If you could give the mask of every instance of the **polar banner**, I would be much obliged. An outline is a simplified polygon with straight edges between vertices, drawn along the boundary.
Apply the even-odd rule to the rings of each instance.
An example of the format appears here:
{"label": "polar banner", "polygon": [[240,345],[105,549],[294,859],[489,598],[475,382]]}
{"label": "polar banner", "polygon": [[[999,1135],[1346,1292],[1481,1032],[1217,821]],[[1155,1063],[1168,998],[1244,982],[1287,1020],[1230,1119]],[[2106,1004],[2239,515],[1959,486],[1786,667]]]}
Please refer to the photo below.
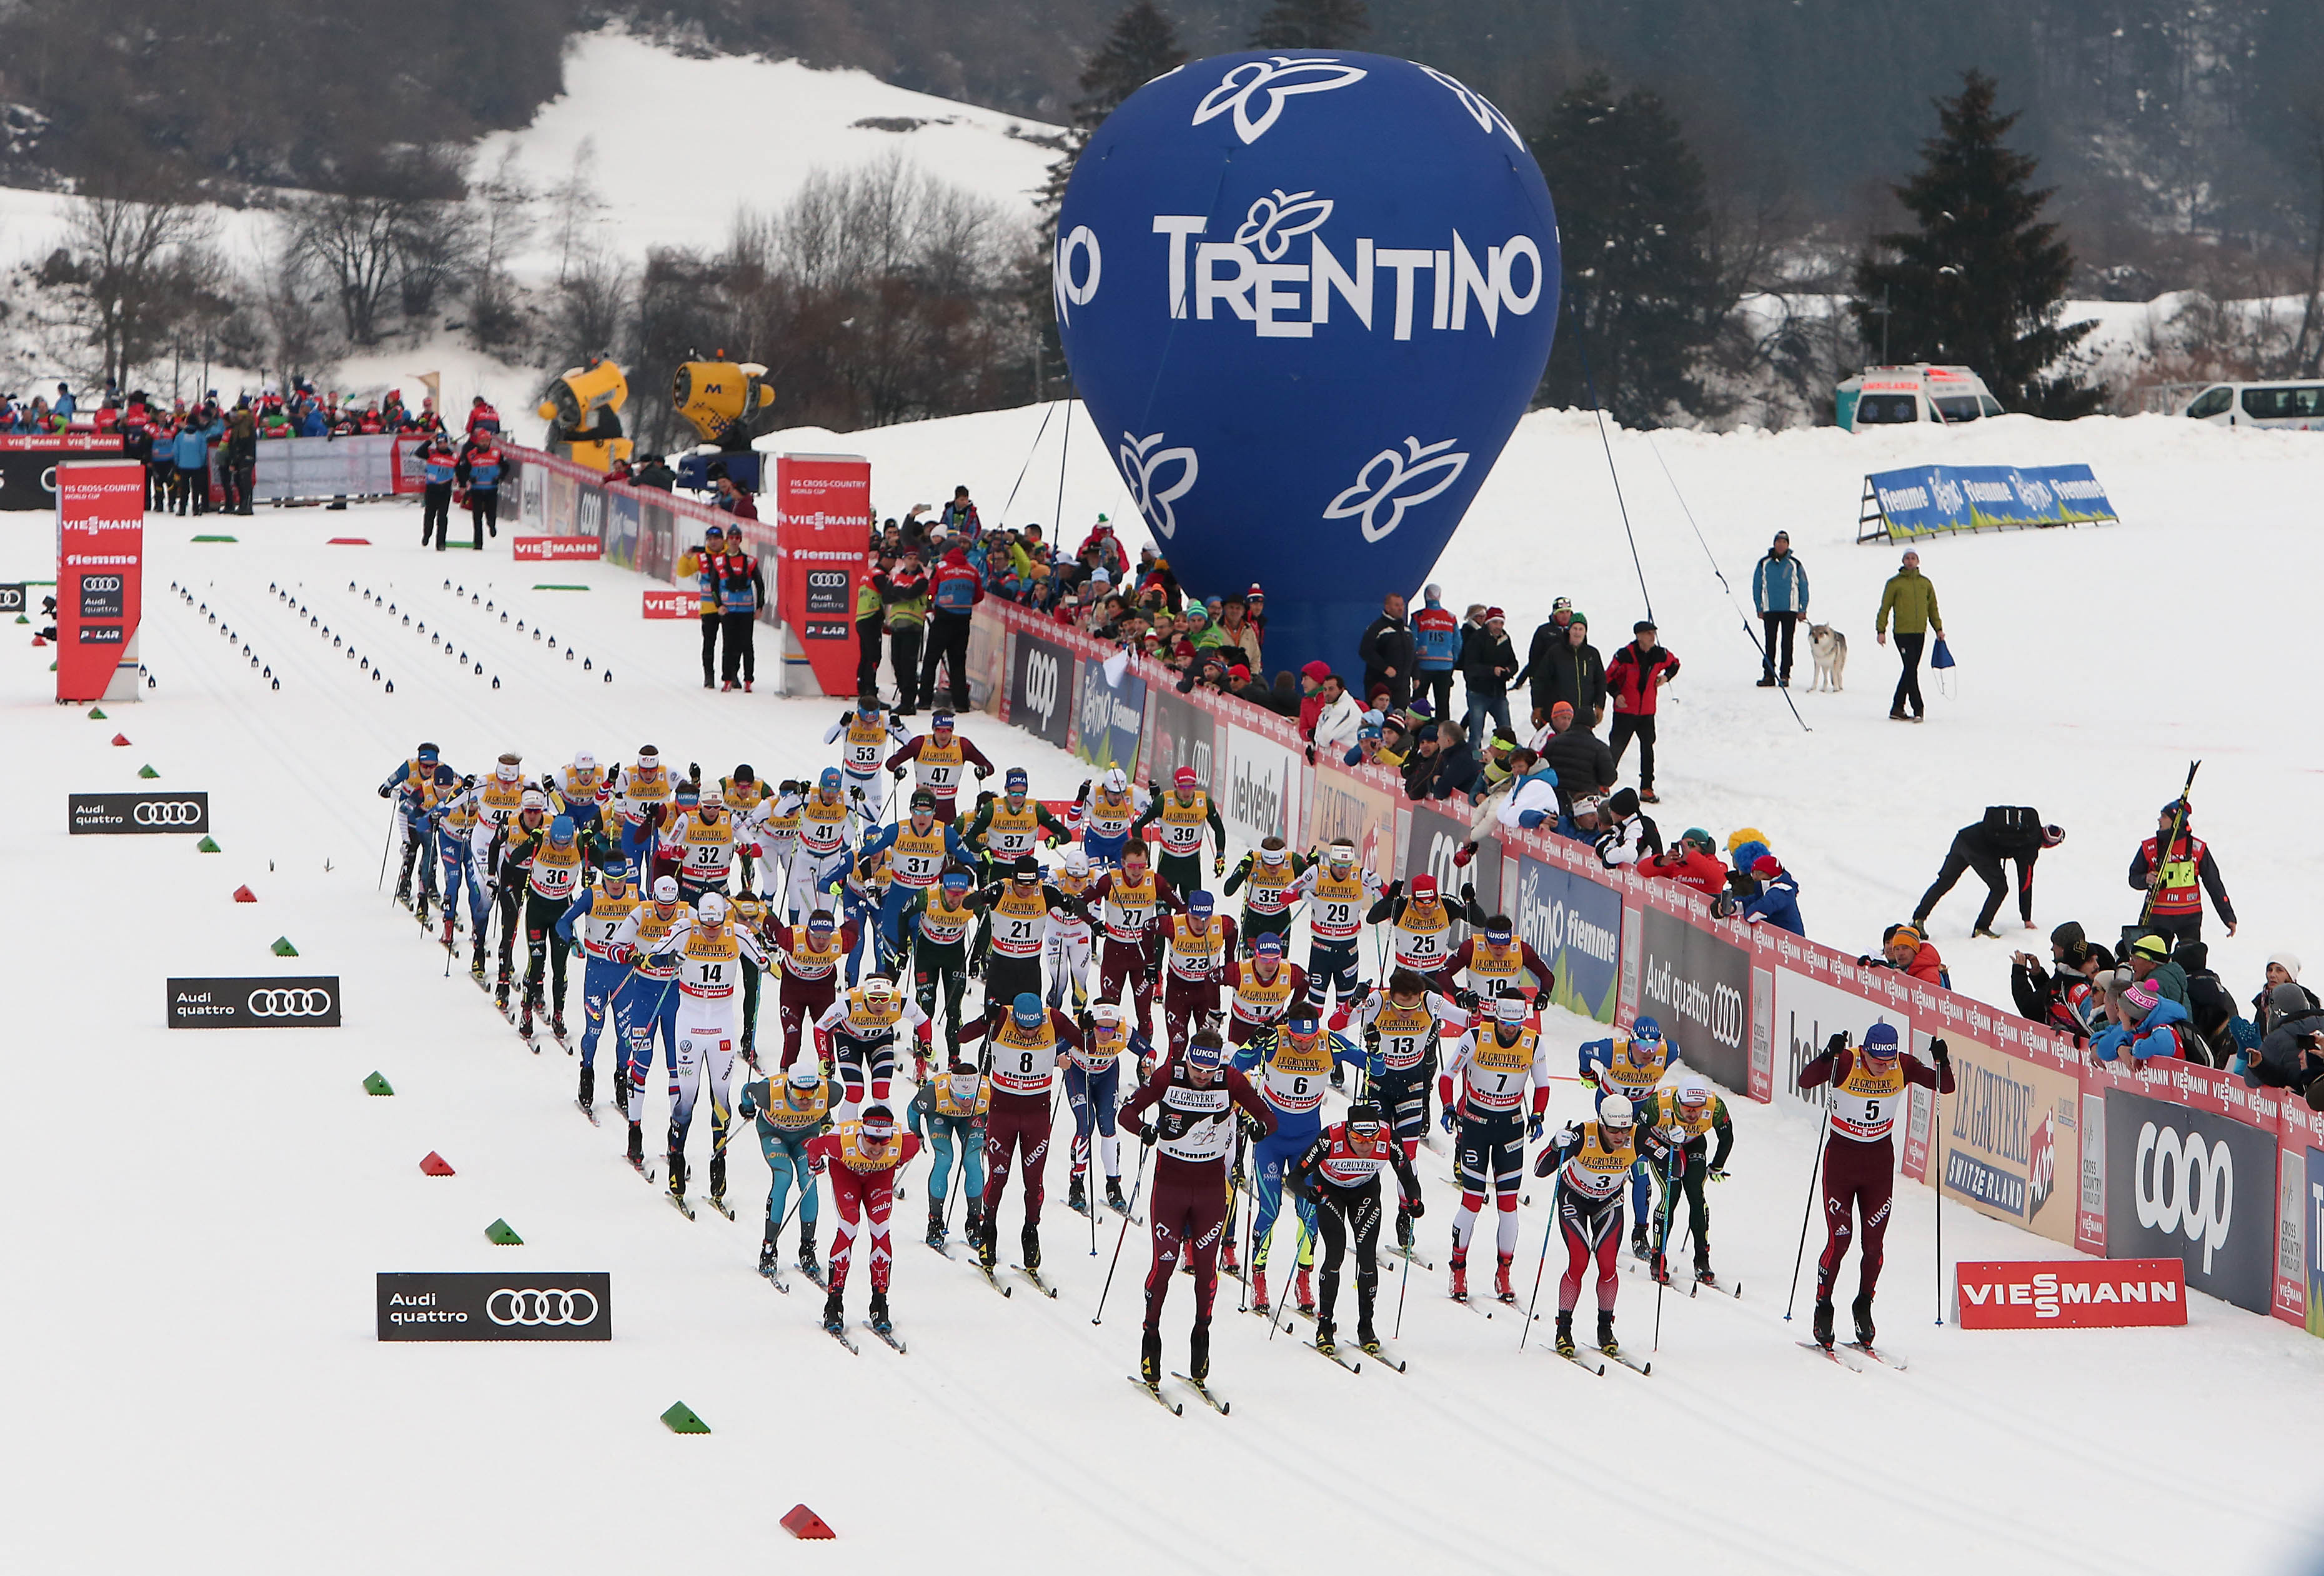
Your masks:
{"label": "polar banner", "polygon": [[2182,1326],[2187,1323],[2185,1267],[2178,1258],[2083,1260],[2027,1263],[1963,1261],[1955,1265],[1957,1323],[1963,1329],[2036,1329]]}
{"label": "polar banner", "polygon": [[339,977],[171,978],[167,981],[167,1027],[173,1029],[298,1028],[337,1028],[342,1026]]}
{"label": "polar banner", "polygon": [[610,1340],[613,1333],[609,1274],[604,1272],[495,1272],[378,1273],[376,1280],[377,1340],[384,1341]]}
{"label": "polar banner", "polygon": [[1254,847],[1269,836],[1283,838],[1286,847],[1299,848],[1305,826],[1302,793],[1305,765],[1299,752],[1252,727],[1236,721],[1217,729],[1225,741],[1224,780],[1213,785],[1213,800],[1231,831]]}
{"label": "polar banner", "polygon": [[1147,688],[1144,679],[1129,672],[1127,661],[1080,660],[1068,746],[1080,759],[1097,768],[1120,767],[1132,782],[1138,780]]}
{"label": "polar banner", "polygon": [[1019,631],[1011,636],[1009,661],[1009,682],[1004,719],[1063,749],[1066,746],[1072,719],[1076,659],[1069,647]]}
{"label": "polar banner", "polygon": [[1960,532],[2111,522],[2119,519],[2088,465],[2030,467],[1934,465],[1867,476],[1868,501],[1877,505],[1890,541]]}
{"label": "polar banner", "polygon": [[1687,1066],[1738,1094],[1748,1088],[1748,1007],[1751,969],[1749,955],[1742,947],[1649,904],[1639,912],[1641,977],[1637,1013],[1656,1016],[1666,1038],[1676,1045]]}
{"label": "polar banner", "polygon": [[1550,967],[1556,979],[1550,1001],[1581,1015],[1610,1024],[1616,1016],[1623,908],[1618,893],[1545,860],[1522,856],[1515,859],[1515,893],[1504,902],[1520,936]]}
{"label": "polar banner", "polygon": [[69,830],[71,835],[207,834],[210,830],[207,791],[183,791],[173,793],[74,793],[69,797]]}
{"label": "polar banner", "polygon": [[2184,1261],[2188,1284],[2255,1312],[2268,1313],[2273,1302],[2276,1145],[2273,1137],[2232,1118],[2110,1088],[2105,1097],[2106,1240],[2108,1257],[2174,1256]]}
{"label": "polar banner", "polygon": [[1946,1036],[1957,1089],[1941,1101],[1941,1186],[1947,1195],[1978,1210],[2070,1246],[2075,1242],[2075,1191],[2080,1173],[2080,1081],[2074,1071],[2005,1053],[1959,1034]]}

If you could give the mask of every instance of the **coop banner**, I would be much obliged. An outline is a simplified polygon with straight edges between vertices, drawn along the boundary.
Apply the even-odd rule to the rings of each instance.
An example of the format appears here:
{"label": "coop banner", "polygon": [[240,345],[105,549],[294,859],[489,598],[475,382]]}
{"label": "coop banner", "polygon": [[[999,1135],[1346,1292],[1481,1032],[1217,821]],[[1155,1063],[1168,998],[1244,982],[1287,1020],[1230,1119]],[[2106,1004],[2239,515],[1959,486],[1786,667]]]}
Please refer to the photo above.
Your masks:
{"label": "coop banner", "polygon": [[2105,1095],[2106,1244],[2109,1256],[2177,1256],[2186,1264],[2188,1284],[2255,1312],[2268,1313],[2273,1302],[2276,1194],[2276,1143],[2273,1136],[2229,1117],[2109,1087]]}
{"label": "coop banner", "polygon": [[1734,942],[1650,904],[1638,910],[1642,976],[1637,1013],[1656,1017],[1666,1037],[1676,1044],[1687,1065],[1736,1093],[1748,1090],[1748,1006],[1751,970],[1749,953]]}
{"label": "coop banner", "polygon": [[779,620],[792,631],[825,695],[854,695],[860,647],[853,623],[856,587],[866,568],[870,502],[870,461],[860,456],[787,454],[777,457],[774,495],[779,570],[776,596]]}
{"label": "coop banner", "polygon": [[1062,748],[1066,745],[1071,720],[1075,659],[1070,648],[1019,631],[1011,637],[1005,719]]}
{"label": "coop banner", "polygon": [[1551,967],[1556,980],[1551,1001],[1579,1014],[1610,1024],[1617,1008],[1622,903],[1616,890],[1540,859],[1520,856],[1516,862],[1515,895],[1508,906],[1521,938]]}
{"label": "coop banner", "polygon": [[1893,539],[1982,529],[2065,525],[2117,519],[2105,491],[2086,464],[2024,468],[1998,466],[1929,466],[1869,475],[1867,478]]}

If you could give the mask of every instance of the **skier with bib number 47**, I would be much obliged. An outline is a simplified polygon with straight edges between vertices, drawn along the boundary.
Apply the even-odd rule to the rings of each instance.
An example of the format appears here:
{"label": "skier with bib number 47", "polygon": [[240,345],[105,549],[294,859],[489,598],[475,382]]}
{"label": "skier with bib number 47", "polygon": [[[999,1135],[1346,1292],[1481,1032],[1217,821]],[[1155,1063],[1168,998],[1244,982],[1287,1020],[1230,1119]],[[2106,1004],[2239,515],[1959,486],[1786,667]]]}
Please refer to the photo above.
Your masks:
{"label": "skier with bib number 47", "polygon": [[1860,1226],[1858,1293],[1850,1306],[1858,1343],[1869,1347],[1874,1340],[1873,1300],[1883,1260],[1885,1234],[1891,1211],[1895,1160],[1891,1134],[1911,1084],[1950,1094],[1955,1082],[1947,1044],[1941,1037],[1930,1042],[1933,1068],[1902,1049],[1895,1025],[1881,1021],[1869,1026],[1861,1043],[1851,1048],[1844,1033],[1835,1034],[1798,1075],[1801,1090],[1829,1085],[1829,1128],[1821,1170],[1828,1239],[1818,1261],[1813,1329],[1816,1342],[1829,1349],[1835,1339],[1833,1288],[1853,1230]]}
{"label": "skier with bib number 47", "polygon": [[[1489,1185],[1498,1194],[1496,1298],[1507,1303],[1516,1301],[1510,1274],[1517,1235],[1517,1214],[1526,1140],[1540,1137],[1551,1089],[1548,1051],[1537,1027],[1528,1022],[1529,1005],[1523,994],[1511,990],[1495,999],[1490,1024],[1471,1026],[1438,1080],[1444,1131],[1456,1134],[1457,1170],[1463,1195],[1453,1222],[1450,1293],[1455,1301],[1468,1302],[1467,1256]],[[1532,1086],[1529,1114],[1526,1104],[1527,1082]]]}

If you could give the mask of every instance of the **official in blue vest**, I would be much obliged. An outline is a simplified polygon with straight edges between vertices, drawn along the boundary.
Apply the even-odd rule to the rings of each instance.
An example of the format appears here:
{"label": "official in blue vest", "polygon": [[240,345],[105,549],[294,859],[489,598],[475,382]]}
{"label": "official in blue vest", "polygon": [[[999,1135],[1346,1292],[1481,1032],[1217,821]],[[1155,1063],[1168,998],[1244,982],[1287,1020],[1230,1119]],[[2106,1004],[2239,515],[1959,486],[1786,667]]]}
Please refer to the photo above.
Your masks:
{"label": "official in blue vest", "polygon": [[447,439],[439,433],[426,444],[417,456],[424,475],[422,548],[433,542],[438,551],[443,551],[448,543],[448,524],[457,462],[456,451]]}

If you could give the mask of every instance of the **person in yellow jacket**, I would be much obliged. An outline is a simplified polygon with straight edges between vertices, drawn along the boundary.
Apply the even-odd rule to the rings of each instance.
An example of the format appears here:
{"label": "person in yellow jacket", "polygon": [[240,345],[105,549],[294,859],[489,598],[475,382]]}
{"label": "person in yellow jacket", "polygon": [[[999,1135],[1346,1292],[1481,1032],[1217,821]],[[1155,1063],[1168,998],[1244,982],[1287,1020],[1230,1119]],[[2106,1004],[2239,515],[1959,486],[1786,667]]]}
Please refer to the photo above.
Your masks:
{"label": "person in yellow jacket", "polygon": [[1932,583],[1921,574],[1918,552],[1908,549],[1903,555],[1900,570],[1886,582],[1876,621],[1876,640],[1885,645],[1892,616],[1902,671],[1889,716],[1892,720],[1907,720],[1906,703],[1911,706],[1910,721],[1923,721],[1925,709],[1917,677],[1924,643],[1931,631],[1941,639],[1944,631]]}

